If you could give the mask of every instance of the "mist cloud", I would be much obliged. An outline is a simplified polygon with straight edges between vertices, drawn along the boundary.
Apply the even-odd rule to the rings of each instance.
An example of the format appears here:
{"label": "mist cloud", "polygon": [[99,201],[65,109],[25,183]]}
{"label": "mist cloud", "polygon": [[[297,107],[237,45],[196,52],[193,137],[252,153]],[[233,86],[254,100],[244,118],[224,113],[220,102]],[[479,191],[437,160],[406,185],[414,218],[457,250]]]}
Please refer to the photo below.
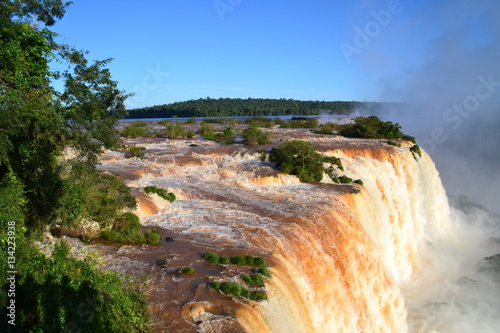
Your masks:
{"label": "mist cloud", "polygon": [[[364,89],[374,91],[378,100],[414,103],[402,109],[386,110],[386,116],[402,124],[405,131],[416,137],[420,144],[432,157],[438,168],[447,191],[453,194],[464,194],[493,210],[500,211],[500,132],[500,1],[448,1],[430,2],[400,1],[404,11],[357,57],[370,86]],[[372,1],[366,8],[383,8],[384,1]]]}

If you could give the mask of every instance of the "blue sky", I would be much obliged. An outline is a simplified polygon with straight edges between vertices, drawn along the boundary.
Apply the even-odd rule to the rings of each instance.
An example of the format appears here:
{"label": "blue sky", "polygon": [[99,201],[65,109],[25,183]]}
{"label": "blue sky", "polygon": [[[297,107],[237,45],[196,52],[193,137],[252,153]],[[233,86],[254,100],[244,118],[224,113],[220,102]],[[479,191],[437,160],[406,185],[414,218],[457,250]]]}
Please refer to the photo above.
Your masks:
{"label": "blue sky", "polygon": [[[418,63],[423,56],[416,49],[410,52],[409,47],[425,48],[421,44],[436,33],[436,28],[425,32],[425,18],[418,37],[410,24],[421,17],[423,5],[429,1],[412,2],[411,0],[367,1],[348,2],[327,0],[304,1],[266,0],[151,0],[142,2],[121,0],[75,0],[64,17],[54,28],[65,43],[90,51],[90,58],[96,59],[115,58],[110,66],[114,79],[120,82],[120,89],[137,94],[126,102],[129,108],[154,105],[205,97],[217,98],[222,97],[287,98],[311,100],[393,100],[393,97],[381,97],[377,84],[390,76],[391,71],[399,70],[393,58],[404,57],[406,61]],[[371,28],[369,43],[358,43],[358,52],[346,57],[341,47],[342,42],[356,47],[356,26],[365,31]],[[392,7],[393,13],[381,23],[376,22],[373,13],[389,12]]]}

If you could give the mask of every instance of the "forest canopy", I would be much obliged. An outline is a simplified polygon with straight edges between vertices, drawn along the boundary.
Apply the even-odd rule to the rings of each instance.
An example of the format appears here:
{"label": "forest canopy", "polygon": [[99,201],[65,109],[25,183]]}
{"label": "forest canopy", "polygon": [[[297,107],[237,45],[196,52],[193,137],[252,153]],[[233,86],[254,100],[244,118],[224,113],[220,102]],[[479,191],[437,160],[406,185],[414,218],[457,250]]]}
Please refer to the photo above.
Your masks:
{"label": "forest canopy", "polygon": [[361,102],[349,101],[304,101],[289,99],[274,99],[252,98],[245,99],[233,98],[221,98],[217,99],[207,98],[141,108],[129,110],[129,115],[126,117],[131,119],[140,118],[161,118],[184,117],[220,117],[243,116],[274,116],[297,115],[318,115],[322,114],[341,115],[348,115],[357,109],[362,109],[368,113],[377,113],[377,110],[396,103]]}

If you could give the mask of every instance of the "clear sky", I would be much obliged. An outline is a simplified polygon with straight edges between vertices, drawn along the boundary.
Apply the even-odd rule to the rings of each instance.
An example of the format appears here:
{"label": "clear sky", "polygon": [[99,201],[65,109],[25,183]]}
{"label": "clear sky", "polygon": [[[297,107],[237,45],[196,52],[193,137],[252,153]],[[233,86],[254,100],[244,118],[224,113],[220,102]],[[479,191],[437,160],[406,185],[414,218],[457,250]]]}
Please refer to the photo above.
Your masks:
{"label": "clear sky", "polygon": [[[351,2],[327,0],[304,1],[278,0],[149,0],[140,2],[127,0],[75,0],[64,17],[53,29],[62,35],[65,43],[90,51],[90,57],[96,59],[115,58],[110,66],[114,79],[120,82],[121,89],[137,94],[127,102],[129,107],[154,105],[205,97],[217,98],[221,97],[288,98],[308,100],[374,100],[379,97],[367,87],[362,64],[359,60],[362,53],[370,52],[384,45],[396,54],[406,52],[407,45],[398,44],[388,38],[404,28],[404,23],[414,19],[416,4],[410,0],[394,1],[358,1]],[[363,39],[355,41],[357,27],[370,33],[369,42]],[[341,49],[342,42],[355,47],[358,53],[347,53]],[[372,11],[390,13],[390,17],[382,15],[377,24],[369,26],[376,21]]]}

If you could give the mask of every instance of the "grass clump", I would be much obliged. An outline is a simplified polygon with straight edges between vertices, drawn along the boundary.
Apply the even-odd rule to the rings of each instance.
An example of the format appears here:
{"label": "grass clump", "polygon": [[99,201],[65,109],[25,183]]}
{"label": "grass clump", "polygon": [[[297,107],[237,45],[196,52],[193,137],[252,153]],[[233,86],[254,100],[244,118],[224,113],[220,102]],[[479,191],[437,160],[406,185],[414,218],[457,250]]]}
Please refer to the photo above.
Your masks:
{"label": "grass clump", "polygon": [[331,166],[335,165],[342,171],[344,171],[344,169],[340,158],[333,156],[323,156],[323,163],[329,163],[333,165]]}
{"label": "grass clump", "polygon": [[265,284],[265,282],[263,278],[263,275],[259,274],[245,274],[241,276],[241,278],[246,284],[251,285],[264,286]]}
{"label": "grass clump", "polygon": [[252,255],[245,255],[247,256],[237,255],[230,258],[226,256],[218,256],[215,252],[209,251],[203,254],[203,258],[211,263],[216,264],[226,264],[245,265],[249,265],[256,266],[267,269],[268,265],[265,259],[261,257],[256,257]]}
{"label": "grass clump", "polygon": [[207,123],[212,123],[224,125],[235,125],[242,124],[243,122],[243,120],[230,118],[205,118],[207,119],[203,119],[202,122]]}
{"label": "grass clump", "polygon": [[233,129],[231,127],[227,127],[222,131],[224,132],[215,134],[215,140],[224,142],[227,144],[232,144],[235,142]]}
{"label": "grass clump", "polygon": [[422,152],[419,146],[415,144],[415,145],[410,148],[410,150],[413,154],[416,159],[416,156],[414,155],[418,155],[420,157],[422,156]]}
{"label": "grass clump", "polygon": [[242,133],[244,140],[244,144],[247,145],[262,145],[266,144],[270,142],[269,136],[265,133],[255,126],[251,126],[243,131]]}
{"label": "grass clump", "polygon": [[254,301],[258,301],[267,300],[267,295],[265,291],[261,290],[254,290],[256,291],[251,291],[250,295],[247,298]]}
{"label": "grass clump", "polygon": [[209,124],[205,122],[202,122],[200,126],[200,130],[198,133],[202,136],[206,138],[204,139],[211,140],[215,140],[216,138],[216,134],[215,132]]}
{"label": "grass clump", "polygon": [[219,257],[219,263],[222,264],[229,264],[230,262],[230,261],[229,257],[224,256],[220,256],[222,257]]}
{"label": "grass clump", "polygon": [[259,267],[258,272],[260,274],[269,278],[273,277],[272,276],[268,269],[265,267]]}
{"label": "grass clump", "polygon": [[333,134],[340,129],[340,125],[329,122],[328,123],[320,125],[320,130],[314,131],[314,133],[319,134],[331,135]]}
{"label": "grass clump", "polygon": [[339,177],[339,182],[342,184],[347,184],[353,182],[352,178],[348,177],[344,175],[343,175]]}
{"label": "grass clump", "polygon": [[139,147],[135,146],[137,147],[128,147],[128,152],[123,156],[126,158],[132,158],[134,157],[143,158],[145,155],[142,151],[146,149],[145,147]]}
{"label": "grass clump", "polygon": [[178,124],[167,123],[163,125],[165,126],[162,135],[170,139],[183,138],[187,137],[187,134],[185,129],[182,125]]}
{"label": "grass clump", "polygon": [[146,243],[154,245],[159,244],[161,240],[160,238],[160,234],[158,230],[153,230],[152,229],[144,231],[144,235],[146,242]]}
{"label": "grass clump", "polygon": [[172,203],[176,200],[176,198],[175,194],[164,189],[160,188],[159,188],[156,186],[148,186],[144,188],[144,191],[149,194],[150,193],[154,193],[158,195],[164,199]]}
{"label": "grass clump", "polygon": [[245,257],[245,261],[247,265],[255,265],[254,260],[255,262],[255,257],[251,255],[246,255]]}
{"label": "grass clump", "polygon": [[402,139],[405,140],[409,141],[415,144],[416,144],[416,139],[412,136],[408,136],[410,135],[403,134]]}
{"label": "grass clump", "polygon": [[364,182],[360,179],[356,179],[358,180],[355,180],[352,182],[360,185],[364,185]]}
{"label": "grass clump", "polygon": [[254,283],[253,282],[251,278],[250,274],[245,274],[241,276],[241,278],[245,283],[250,285]]}
{"label": "grass clump", "polygon": [[122,136],[128,138],[145,137],[150,135],[150,133],[148,127],[146,123],[142,121],[137,121],[129,124],[122,130],[121,135]]}
{"label": "grass clump", "polygon": [[139,221],[139,218],[135,214],[127,212],[120,217],[116,219],[115,223],[112,228],[101,232],[101,237],[107,240],[120,243],[142,244],[146,243],[155,245],[160,243],[160,236],[158,230],[151,230],[143,231],[142,226]]}
{"label": "grass clump", "polygon": [[210,285],[211,288],[217,291],[219,291],[221,286],[221,282],[219,281],[213,281]]}
{"label": "grass clump", "polygon": [[254,265],[261,267],[268,267],[268,265],[265,259],[261,257],[255,257],[254,260]]}
{"label": "grass clump", "polygon": [[239,284],[235,282],[228,282],[224,284],[223,284],[220,289],[223,293],[233,295],[238,297],[241,296],[241,293],[243,289],[243,287]]}
{"label": "grass clump", "polygon": [[237,255],[231,258],[231,263],[238,265],[245,265],[246,263],[245,257],[244,257],[241,255]]}
{"label": "grass clump", "polygon": [[387,144],[397,147],[401,147],[401,144],[395,142],[391,140],[389,140],[388,139]]}
{"label": "grass clump", "polygon": [[245,124],[248,124],[250,128],[251,127],[257,128],[259,127],[270,128],[276,126],[276,121],[280,122],[279,118],[272,119],[270,118],[261,117],[257,116],[258,117],[250,117],[246,119],[245,120]]}
{"label": "grass clump", "polygon": [[202,257],[210,263],[215,264],[219,264],[219,258],[214,252],[208,251],[210,252],[206,252]]}
{"label": "grass clump", "polygon": [[261,301],[267,299],[267,295],[265,291],[261,290],[249,290],[245,288],[239,284],[235,282],[228,282],[223,284],[217,281],[210,283],[213,290],[219,291],[225,294],[243,298],[255,301]]}
{"label": "grass clump", "polygon": [[192,267],[189,266],[182,268],[180,271],[181,274],[189,275],[194,273],[195,271],[196,270]]}
{"label": "grass clump", "polygon": [[[376,116],[372,116],[368,117],[356,117],[354,123],[352,124],[339,125],[339,134],[346,137],[363,138],[374,138],[397,139],[410,141],[416,144],[416,139],[413,137],[403,133],[401,130],[401,125],[390,121],[385,122]],[[386,143],[390,144],[392,143],[388,142]]]}

